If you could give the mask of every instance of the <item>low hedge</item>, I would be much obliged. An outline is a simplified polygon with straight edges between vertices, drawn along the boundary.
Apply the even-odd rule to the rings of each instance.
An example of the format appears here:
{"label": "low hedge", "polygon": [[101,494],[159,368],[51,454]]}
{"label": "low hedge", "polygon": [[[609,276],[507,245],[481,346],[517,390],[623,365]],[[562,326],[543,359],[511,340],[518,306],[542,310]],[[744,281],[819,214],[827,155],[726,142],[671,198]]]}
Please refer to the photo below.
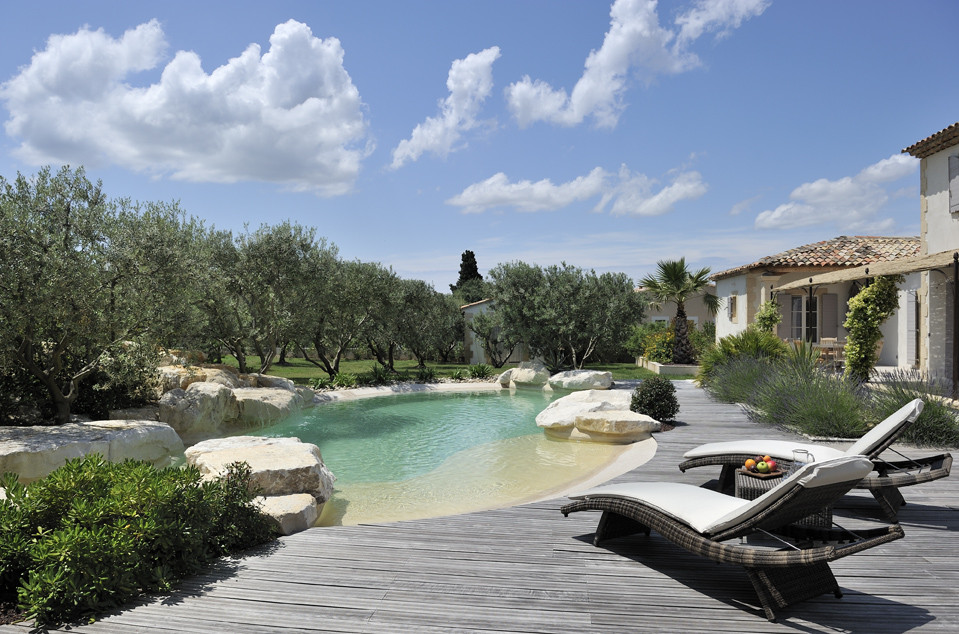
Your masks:
{"label": "low hedge", "polygon": [[196,467],[157,469],[141,461],[110,463],[97,454],[73,460],[43,479],[23,486],[12,473],[0,478],[7,499],[0,500],[0,603],[18,605],[25,617],[34,619],[39,626],[90,619],[114,608],[143,593],[168,590],[182,578],[197,573],[215,559],[276,538],[267,519],[252,502],[255,492],[250,489],[250,468],[244,463],[231,464],[225,478],[203,482]]}

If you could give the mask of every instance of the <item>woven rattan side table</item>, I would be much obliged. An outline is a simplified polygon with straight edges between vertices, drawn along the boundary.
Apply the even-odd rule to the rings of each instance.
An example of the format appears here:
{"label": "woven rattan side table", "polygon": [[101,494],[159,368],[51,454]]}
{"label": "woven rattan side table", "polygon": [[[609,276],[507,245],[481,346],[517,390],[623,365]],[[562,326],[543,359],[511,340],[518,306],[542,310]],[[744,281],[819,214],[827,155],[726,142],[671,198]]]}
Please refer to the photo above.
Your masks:
{"label": "woven rattan side table", "polygon": [[[783,473],[775,474],[755,474],[744,469],[736,469],[734,483],[734,493],[737,498],[752,500],[761,496],[782,482]],[[827,507],[818,513],[803,518],[798,524],[805,526],[821,528],[830,528],[832,524],[832,507]]]}

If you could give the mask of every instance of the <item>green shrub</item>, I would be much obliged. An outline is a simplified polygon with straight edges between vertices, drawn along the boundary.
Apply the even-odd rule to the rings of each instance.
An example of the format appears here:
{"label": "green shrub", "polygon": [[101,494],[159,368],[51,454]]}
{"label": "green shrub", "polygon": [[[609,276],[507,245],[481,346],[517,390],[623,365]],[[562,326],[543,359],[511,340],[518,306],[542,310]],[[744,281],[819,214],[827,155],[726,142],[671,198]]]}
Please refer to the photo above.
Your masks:
{"label": "green shrub", "polygon": [[848,331],[847,343],[844,348],[846,375],[860,383],[868,381],[870,373],[875,366],[878,358],[876,351],[877,345],[881,338],[881,326],[898,307],[898,284],[903,280],[902,276],[880,276],[849,300],[847,318],[843,325]]}
{"label": "green shrub", "polygon": [[679,411],[679,404],[675,392],[675,387],[671,381],[661,376],[655,376],[643,380],[632,394],[630,409],[635,412],[647,415],[658,421],[671,421]]}
{"label": "green shrub", "polygon": [[754,323],[756,328],[763,332],[774,333],[778,325],[782,320],[782,314],[777,299],[772,299],[762,303],[756,314]]}
{"label": "green shrub", "polygon": [[375,363],[370,366],[369,370],[362,378],[362,382],[369,385],[384,385],[392,383],[395,377],[386,367],[377,363]]}
{"label": "green shrub", "polygon": [[435,382],[436,378],[435,369],[425,366],[423,367],[418,367],[416,374],[416,381],[422,383],[430,383]]}
{"label": "green shrub", "polygon": [[340,388],[352,388],[356,386],[358,382],[358,376],[352,373],[340,372],[333,378],[331,383],[333,387]]}
{"label": "green shrub", "polygon": [[450,375],[450,379],[457,381],[462,381],[465,375],[462,369],[457,369],[452,371]]}
{"label": "green shrub", "polygon": [[773,359],[780,358],[786,354],[788,349],[786,344],[776,336],[751,327],[738,334],[724,337],[702,354],[699,360],[700,370],[697,380],[702,386],[708,386],[717,368],[734,356],[748,356],[754,358],[766,358]]}
{"label": "green shrub", "polygon": [[704,352],[710,348],[715,344],[716,327],[714,322],[708,321],[703,323],[697,328],[692,327],[692,323],[690,321],[689,338],[690,342],[693,347],[695,357],[698,361]]}
{"label": "green shrub", "polygon": [[714,367],[711,380],[703,387],[709,394],[718,400],[728,403],[742,403],[751,404],[758,384],[767,377],[773,370],[773,360],[766,358],[757,358],[743,355],[730,357]]}
{"label": "green shrub", "polygon": [[841,376],[808,367],[808,360],[802,357],[779,359],[773,366],[771,372],[758,382],[749,403],[754,407],[750,411],[751,418],[767,424],[784,426],[798,430],[810,435],[849,438],[859,437],[876,422],[867,397],[855,382]]}
{"label": "green shrub", "polygon": [[672,330],[668,322],[662,321],[656,321],[636,325],[632,327],[629,337],[625,343],[625,347],[628,352],[635,357],[642,356],[647,356],[647,349],[649,345],[649,338],[660,333]]}
{"label": "green shrub", "polygon": [[470,379],[487,379],[493,376],[493,367],[487,364],[482,363],[480,364],[473,364],[468,367],[468,371]]}
{"label": "green shrub", "polygon": [[877,419],[881,420],[915,398],[921,398],[924,402],[923,411],[915,423],[908,427],[902,437],[903,441],[920,446],[947,447],[959,447],[959,413],[947,406],[944,397],[951,393],[951,387],[946,382],[928,377],[916,371],[906,370],[898,370],[890,375],[884,375],[882,384],[873,391],[873,399]]}
{"label": "green shrub", "polygon": [[214,559],[273,539],[273,532],[265,516],[252,503],[249,466],[233,464],[221,480],[203,482],[196,467],[157,470],[145,462],[110,463],[95,455],[70,461],[45,478],[23,487],[13,474],[5,474],[0,482],[8,497],[0,502],[0,601],[11,602],[15,597],[21,609],[40,626],[85,619],[116,607],[144,592],[168,590],[176,581],[197,572]]}
{"label": "green shrub", "polygon": [[333,385],[332,379],[325,377],[317,377],[309,379],[308,383],[309,387],[316,390],[327,389],[331,388]]}

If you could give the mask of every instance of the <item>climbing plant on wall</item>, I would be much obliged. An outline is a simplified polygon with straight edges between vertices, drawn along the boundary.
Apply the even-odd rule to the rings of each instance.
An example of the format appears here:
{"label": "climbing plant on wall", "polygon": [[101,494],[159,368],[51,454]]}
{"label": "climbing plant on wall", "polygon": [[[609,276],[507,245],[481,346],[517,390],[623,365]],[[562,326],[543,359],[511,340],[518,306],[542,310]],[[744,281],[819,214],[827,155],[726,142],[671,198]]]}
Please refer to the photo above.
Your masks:
{"label": "climbing plant on wall", "polygon": [[849,308],[844,326],[848,333],[847,343],[845,347],[845,372],[846,376],[860,383],[867,381],[870,373],[878,359],[877,345],[881,338],[880,327],[898,307],[898,284],[903,281],[902,276],[879,276],[849,301]]}

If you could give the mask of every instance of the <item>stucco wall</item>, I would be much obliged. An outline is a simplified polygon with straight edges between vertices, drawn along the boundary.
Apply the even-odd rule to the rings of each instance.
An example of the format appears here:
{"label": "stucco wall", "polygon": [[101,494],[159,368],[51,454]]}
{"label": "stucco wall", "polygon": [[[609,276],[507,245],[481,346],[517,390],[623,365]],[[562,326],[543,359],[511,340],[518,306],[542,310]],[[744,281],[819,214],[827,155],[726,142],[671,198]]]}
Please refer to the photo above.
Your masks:
{"label": "stucco wall", "polygon": [[[716,335],[717,339],[742,332],[748,326],[746,300],[747,274],[741,275],[718,280],[716,284],[716,293],[722,303],[716,317]],[[736,303],[735,316],[731,321],[728,308],[731,301]]]}
{"label": "stucco wall", "polygon": [[959,249],[959,214],[949,214],[948,156],[959,154],[959,146],[954,146],[923,159],[921,163],[922,225],[922,254],[936,253],[953,249]]}

